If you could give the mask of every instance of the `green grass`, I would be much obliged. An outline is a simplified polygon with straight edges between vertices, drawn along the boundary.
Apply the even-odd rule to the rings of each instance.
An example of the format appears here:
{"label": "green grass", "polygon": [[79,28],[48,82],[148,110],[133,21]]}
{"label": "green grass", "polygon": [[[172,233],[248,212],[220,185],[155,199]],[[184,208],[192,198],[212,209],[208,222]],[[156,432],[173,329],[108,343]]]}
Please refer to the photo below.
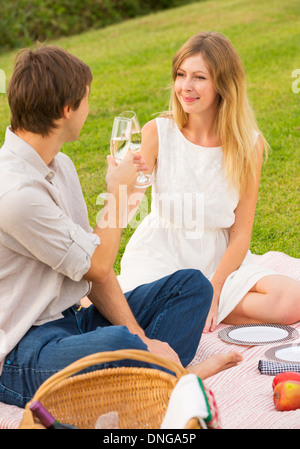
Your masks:
{"label": "green grass", "polygon": [[[272,148],[269,158],[263,170],[251,246],[252,251],[259,254],[272,250],[284,252],[294,257],[300,257],[299,236],[299,181],[300,95],[292,92],[292,71],[300,68],[300,0],[251,0],[221,0],[200,2],[131,20],[99,30],[87,32],[80,35],[61,39],[54,42],[81,58],[90,65],[94,76],[90,98],[90,114],[78,141],[64,146],[63,151],[71,157],[76,165],[89,211],[90,222],[93,227],[99,207],[96,203],[97,196],[105,190],[106,155],[109,151],[109,140],[112,122],[115,115],[125,109],[135,109],[142,125],[151,119],[154,114],[167,109],[169,97],[168,86],[171,80],[171,61],[174,53],[189,36],[201,30],[214,30],[224,33],[236,47],[243,61],[247,74],[249,98],[256,114],[259,126]],[[0,137],[3,141],[5,129],[9,122],[9,112],[5,95],[0,93]],[[8,79],[11,73],[15,51],[0,56],[0,69],[4,70]],[[119,272],[119,261],[133,229],[128,227],[123,234],[118,257],[114,269]]]}

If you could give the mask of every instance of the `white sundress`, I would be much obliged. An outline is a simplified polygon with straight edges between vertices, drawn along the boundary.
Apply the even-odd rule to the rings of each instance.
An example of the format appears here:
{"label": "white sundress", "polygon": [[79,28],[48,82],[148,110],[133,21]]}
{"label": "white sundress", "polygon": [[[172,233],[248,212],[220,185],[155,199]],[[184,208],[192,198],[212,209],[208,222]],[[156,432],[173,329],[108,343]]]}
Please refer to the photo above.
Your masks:
{"label": "white sundress", "polygon": [[[199,269],[207,278],[211,280],[228,245],[230,228],[235,220],[234,212],[238,202],[238,193],[228,187],[223,164],[223,153],[221,147],[203,147],[192,143],[184,137],[173,120],[161,117],[156,119],[159,142],[158,156],[155,172],[155,181],[152,187],[151,211],[137,228],[128,243],[121,261],[121,274],[117,277],[124,293],[140,285],[157,280],[178,270],[188,268]],[[218,324],[226,317],[260,278],[275,272],[256,264],[250,250],[239,268],[228,276],[224,284],[220,297],[218,315]]]}

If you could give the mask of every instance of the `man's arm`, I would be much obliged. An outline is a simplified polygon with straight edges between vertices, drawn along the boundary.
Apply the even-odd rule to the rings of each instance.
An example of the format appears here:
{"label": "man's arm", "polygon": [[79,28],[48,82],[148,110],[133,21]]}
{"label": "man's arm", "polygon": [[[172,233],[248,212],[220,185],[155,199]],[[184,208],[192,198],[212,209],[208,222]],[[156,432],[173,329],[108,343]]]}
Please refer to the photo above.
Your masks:
{"label": "man's arm", "polygon": [[114,325],[125,325],[131,333],[136,334],[141,337],[145,337],[145,333],[138,324],[134,317],[126,299],[121,289],[115,274],[113,270],[111,270],[108,275],[106,281],[100,284],[93,283],[88,297],[98,310],[108,321]]}
{"label": "man's arm", "polygon": [[[94,282],[104,282],[109,271],[113,264],[118,251],[122,228],[127,226],[129,220],[135,212],[143,196],[144,191],[138,190],[134,188],[137,175],[136,170],[141,171],[152,172],[156,162],[158,151],[158,135],[156,121],[152,120],[145,125],[142,130],[143,142],[140,154],[128,153],[125,159],[116,167],[112,157],[108,158],[107,186],[108,200],[105,204],[100,219],[94,232],[100,237],[101,243],[95,252],[91,262],[91,268],[84,278]],[[144,160],[148,161],[146,166]],[[122,187],[120,192],[119,186]],[[135,160],[135,164],[131,163]]]}
{"label": "man's arm", "polygon": [[129,152],[125,159],[118,166],[115,162],[112,157],[108,157],[108,169],[106,178],[108,197],[94,232],[100,237],[100,244],[95,251],[91,259],[91,264],[90,268],[83,278],[93,282],[91,291],[88,296],[90,300],[104,317],[113,325],[125,325],[131,333],[138,335],[147,346],[149,351],[155,353],[166,356],[180,364],[179,357],[171,347],[167,343],[148,338],[145,334],[144,330],[140,327],[135,318],[120,287],[113,269],[113,264],[118,251],[122,228],[128,224],[126,218],[128,203],[128,196],[133,192],[137,175],[137,171],[145,171],[149,169],[144,163],[140,155],[134,154]]}
{"label": "man's arm", "polygon": [[125,325],[131,333],[139,336],[146,345],[149,351],[169,358],[179,364],[181,364],[180,360],[177,354],[166,342],[162,342],[158,340],[148,338],[145,334],[144,330],[138,324],[133,314],[121,289],[115,274],[112,269],[107,276],[106,281],[100,284],[93,283],[92,288],[88,296],[89,299],[103,316],[114,325]]}
{"label": "man's arm", "polygon": [[118,166],[112,157],[108,155],[108,168],[106,177],[107,187],[107,199],[94,232],[100,237],[100,244],[95,251],[91,259],[91,267],[82,279],[98,283],[105,282],[109,273],[113,266],[119,247],[120,240],[123,227],[127,225],[127,220],[126,220],[128,197],[133,191],[137,176],[137,171],[143,171],[147,169],[140,155],[128,152],[127,156]]}

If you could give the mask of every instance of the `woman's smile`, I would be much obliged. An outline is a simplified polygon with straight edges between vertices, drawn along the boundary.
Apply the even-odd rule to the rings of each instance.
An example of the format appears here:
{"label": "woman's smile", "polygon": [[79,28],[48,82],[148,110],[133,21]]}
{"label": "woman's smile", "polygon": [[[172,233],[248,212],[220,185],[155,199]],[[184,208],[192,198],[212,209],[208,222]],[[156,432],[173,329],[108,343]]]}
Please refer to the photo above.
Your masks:
{"label": "woman's smile", "polygon": [[192,103],[200,99],[200,97],[189,97],[182,95],[181,94],[181,98],[182,98],[184,102],[188,103]]}

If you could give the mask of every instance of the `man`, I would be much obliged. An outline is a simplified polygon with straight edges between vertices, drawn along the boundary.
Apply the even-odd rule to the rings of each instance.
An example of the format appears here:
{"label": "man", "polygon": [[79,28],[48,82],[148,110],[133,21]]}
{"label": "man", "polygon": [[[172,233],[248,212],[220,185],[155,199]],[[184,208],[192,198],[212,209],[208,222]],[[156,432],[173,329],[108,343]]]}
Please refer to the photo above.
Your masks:
{"label": "man", "polygon": [[[106,178],[108,198],[105,208],[107,215],[116,215],[116,227],[107,227],[105,218],[102,213],[94,231],[89,226],[86,207],[75,168],[70,159],[60,151],[63,144],[77,139],[88,114],[88,99],[92,78],[89,67],[80,60],[62,49],[52,46],[43,46],[33,50],[24,50],[19,53],[8,88],[8,99],[11,111],[11,125],[6,132],[5,141],[0,153],[0,401],[23,407],[46,378],[76,360],[91,353],[130,348],[148,350],[171,358],[186,366],[191,362],[197,348],[212,298],[212,286],[200,272],[193,270],[180,271],[151,284],[144,285],[123,295],[112,268],[118,250],[122,227],[119,222],[127,207],[126,197],[122,198],[122,192],[132,193],[138,172],[147,168],[140,156],[129,154],[118,166],[110,156]],[[237,362],[236,355],[210,360],[203,364],[192,366],[192,370],[203,377]],[[86,308],[79,308],[80,299],[87,295],[93,304]],[[113,366],[140,364],[132,361],[112,362]]]}

